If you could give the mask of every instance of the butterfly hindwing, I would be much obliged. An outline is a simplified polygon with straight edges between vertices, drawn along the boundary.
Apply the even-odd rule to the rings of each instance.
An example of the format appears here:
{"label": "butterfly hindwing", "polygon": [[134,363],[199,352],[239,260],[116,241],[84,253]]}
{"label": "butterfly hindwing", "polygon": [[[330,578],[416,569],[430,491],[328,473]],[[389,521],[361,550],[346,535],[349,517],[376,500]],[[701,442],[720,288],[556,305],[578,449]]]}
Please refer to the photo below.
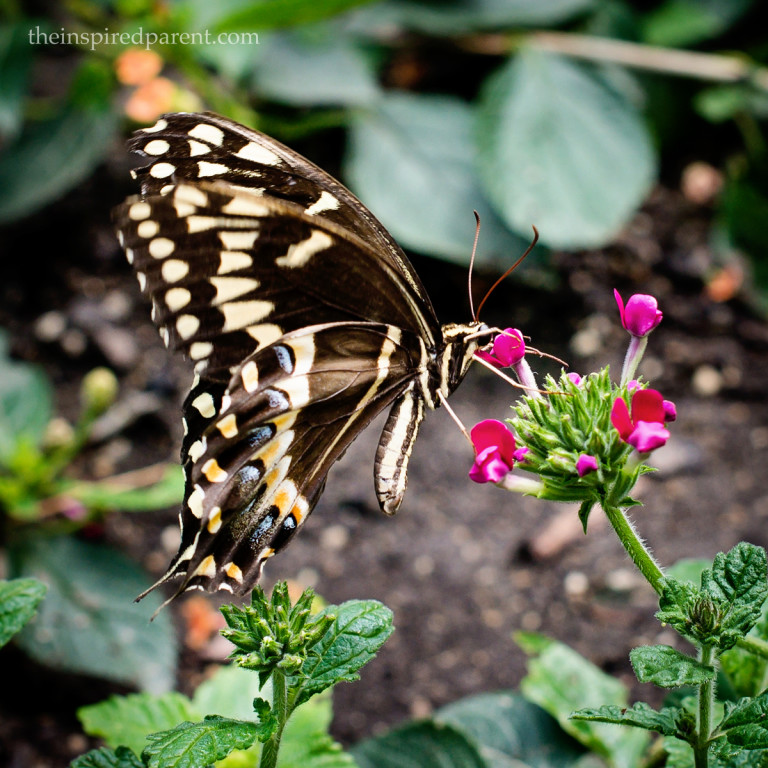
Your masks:
{"label": "butterfly hindwing", "polygon": [[220,412],[189,451],[195,458],[188,471],[189,485],[182,513],[182,542],[179,558],[170,571],[175,575],[183,575],[183,587],[230,588],[239,593],[256,579],[264,562],[287,543],[309,514],[323,486],[327,472],[363,427],[410,385],[414,375],[424,365],[425,351],[421,339],[392,326],[372,323],[335,323],[307,328],[287,334],[278,341],[251,354],[234,373],[224,395]]}

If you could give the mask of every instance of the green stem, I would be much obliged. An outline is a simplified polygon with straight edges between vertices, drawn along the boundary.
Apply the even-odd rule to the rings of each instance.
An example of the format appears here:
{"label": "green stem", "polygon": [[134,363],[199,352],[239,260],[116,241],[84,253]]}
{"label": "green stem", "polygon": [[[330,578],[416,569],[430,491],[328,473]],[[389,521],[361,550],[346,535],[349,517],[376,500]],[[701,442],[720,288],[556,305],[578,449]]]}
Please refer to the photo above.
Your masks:
{"label": "green stem", "polygon": [[[694,762],[695,768],[708,768],[708,749],[712,726],[712,712],[714,697],[715,679],[707,681],[699,686],[698,697],[698,716],[696,740],[693,746],[694,750]],[[699,660],[706,665],[712,665],[715,660],[715,648],[710,645],[703,645],[699,653]]]}
{"label": "green stem", "polygon": [[761,658],[768,660],[768,642],[753,636],[747,636],[737,639],[737,646],[750,653]]}
{"label": "green stem", "polygon": [[278,723],[276,731],[264,745],[262,750],[259,768],[275,768],[284,727],[290,714],[288,707],[287,684],[285,675],[279,670],[275,670],[272,675],[273,696],[272,709]]}
{"label": "green stem", "polygon": [[660,567],[644,544],[621,508],[613,504],[605,503],[603,509],[619,539],[632,560],[655,591],[660,595],[664,576]]}

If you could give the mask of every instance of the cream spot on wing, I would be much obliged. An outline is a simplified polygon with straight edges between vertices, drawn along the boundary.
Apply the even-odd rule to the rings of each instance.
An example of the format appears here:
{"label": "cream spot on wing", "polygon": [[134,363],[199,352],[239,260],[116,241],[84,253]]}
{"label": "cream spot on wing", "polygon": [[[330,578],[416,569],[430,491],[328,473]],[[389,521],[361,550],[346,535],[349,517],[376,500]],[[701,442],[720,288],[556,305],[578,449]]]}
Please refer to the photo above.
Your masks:
{"label": "cream spot on wing", "polygon": [[200,123],[188,131],[188,136],[219,146],[223,143],[224,133],[221,129],[213,125],[204,123]]}
{"label": "cream spot on wing", "polygon": [[137,270],[136,275],[141,291],[145,291],[147,282],[146,274]]}
{"label": "cream spot on wing", "polygon": [[176,213],[179,218],[184,218],[194,214],[198,210],[197,206],[187,202],[176,199],[174,199],[174,206]]}
{"label": "cream spot on wing", "polygon": [[205,437],[200,440],[196,441],[189,447],[188,452],[188,457],[193,461],[198,461],[200,457],[204,454],[207,447],[207,443]]}
{"label": "cream spot on wing", "polygon": [[238,433],[237,423],[235,414],[230,414],[218,422],[216,426],[221,434],[228,439],[234,438]]}
{"label": "cream spot on wing", "polygon": [[161,179],[169,177],[175,172],[176,168],[173,164],[165,162],[158,162],[150,168],[149,175],[154,178]]}
{"label": "cream spot on wing", "polygon": [[167,327],[164,326],[159,329],[159,333],[163,342],[166,347],[168,347],[170,343],[170,336],[169,331]]}
{"label": "cream spot on wing", "polygon": [[330,235],[320,230],[313,230],[310,237],[298,243],[291,245],[284,256],[277,257],[275,261],[281,267],[295,268],[305,266],[311,258],[319,252],[326,249],[333,244],[333,240]]}
{"label": "cream spot on wing", "polygon": [[202,466],[202,472],[210,483],[220,483],[225,482],[228,476],[226,471],[221,468],[215,459],[210,459]]}
{"label": "cream spot on wing", "polygon": [[200,323],[199,319],[193,315],[186,314],[178,317],[176,321],[176,328],[179,335],[182,339],[186,340],[193,336],[198,330]]}
{"label": "cream spot on wing", "polygon": [[193,515],[198,518],[202,518],[203,510],[203,504],[205,495],[203,490],[199,485],[195,485],[193,492],[190,495],[187,502],[187,506]]}
{"label": "cream spot on wing", "polygon": [[193,360],[198,361],[208,357],[213,352],[213,345],[209,342],[195,342],[190,346],[189,357]]}
{"label": "cream spot on wing", "polygon": [[307,376],[293,376],[280,382],[279,389],[289,397],[292,409],[297,409],[306,405],[309,400],[309,380]]}
{"label": "cream spot on wing", "polygon": [[293,371],[294,375],[303,375],[309,372],[314,361],[315,349],[314,338],[312,334],[292,339],[287,345],[293,350],[295,362]]}
{"label": "cream spot on wing", "polygon": [[219,163],[214,163],[206,161],[198,161],[197,165],[198,167],[198,178],[210,177],[220,175],[227,173],[229,169],[226,165]]}
{"label": "cream spot on wing", "polygon": [[338,209],[340,204],[338,199],[327,191],[323,191],[319,199],[312,205],[306,209],[305,213],[308,215],[314,215],[325,211]]}
{"label": "cream spot on wing", "polygon": [[192,401],[191,405],[198,410],[201,415],[206,418],[212,418],[215,414],[215,406],[213,396],[209,393],[202,393]]}
{"label": "cream spot on wing", "polygon": [[241,377],[244,389],[249,393],[253,393],[258,387],[259,376],[257,366],[254,361],[250,361],[244,365],[241,372]]}
{"label": "cream spot on wing", "polygon": [[258,236],[258,230],[252,231],[233,231],[221,230],[218,235],[225,249],[232,251],[248,250],[253,248],[255,241]]}
{"label": "cream spot on wing", "polygon": [[168,141],[163,139],[155,139],[148,142],[144,145],[143,151],[149,155],[158,156],[166,153],[170,149],[170,145]]}
{"label": "cream spot on wing", "polygon": [[126,258],[129,264],[133,264],[134,262],[135,256],[135,252],[132,250],[134,249],[126,248],[125,251]]}
{"label": "cream spot on wing", "polygon": [[262,202],[247,195],[237,195],[228,203],[222,207],[222,211],[227,214],[234,215],[241,215],[264,216],[268,215],[270,211],[269,207]]}
{"label": "cream spot on wing", "polygon": [[191,577],[196,577],[200,576],[212,579],[216,574],[216,563],[213,555],[208,555],[197,567]]}
{"label": "cream spot on wing", "polygon": [[205,144],[199,142],[194,140],[189,140],[188,143],[191,157],[197,156],[209,153],[211,151],[210,147]]}
{"label": "cream spot on wing", "polygon": [[168,184],[160,188],[159,193],[162,197],[167,195],[176,188],[176,184]]}
{"label": "cream spot on wing", "polygon": [[271,423],[275,426],[277,432],[280,432],[284,430],[289,430],[295,422],[297,414],[296,412],[286,412],[288,413],[281,414],[271,419]]}
{"label": "cream spot on wing", "polygon": [[147,239],[154,237],[159,232],[159,222],[148,219],[140,222],[137,228],[137,233],[139,237]]}
{"label": "cream spot on wing", "polygon": [[183,201],[199,207],[206,207],[208,204],[208,198],[206,193],[198,187],[188,184],[177,186],[173,197],[177,201]]}
{"label": "cream spot on wing", "polygon": [[257,342],[259,347],[267,346],[280,338],[283,334],[282,330],[277,324],[271,324],[265,323],[248,327],[244,330]]}
{"label": "cream spot on wing", "polygon": [[301,523],[308,511],[308,504],[306,498],[300,494],[297,498],[291,510],[291,514],[296,518],[297,525]]}
{"label": "cream spot on wing", "polygon": [[188,304],[191,299],[191,294],[186,288],[176,287],[167,291],[165,295],[165,303],[172,312],[176,312]]}
{"label": "cream spot on wing", "polygon": [[221,401],[220,410],[221,413],[225,413],[229,409],[231,405],[231,396],[226,392],[222,397]]}
{"label": "cream spot on wing", "polygon": [[178,259],[171,259],[162,263],[161,272],[163,279],[170,283],[179,281],[185,277],[189,271],[189,263]]}
{"label": "cream spot on wing", "polygon": [[160,259],[167,257],[175,250],[175,245],[173,241],[167,238],[159,237],[150,241],[148,245],[148,251],[153,258]]}
{"label": "cream spot on wing", "polygon": [[151,133],[158,132],[165,129],[169,123],[164,119],[160,119],[152,126],[141,129],[142,132],[147,133]]}
{"label": "cream spot on wing", "polygon": [[216,290],[216,295],[213,301],[213,305],[218,305],[244,295],[258,289],[260,284],[258,280],[247,277],[223,277],[215,276],[210,279],[211,283]]}
{"label": "cream spot on wing", "polygon": [[256,142],[249,142],[236,153],[237,157],[265,165],[276,166],[282,164],[279,156],[272,151]]}
{"label": "cream spot on wing", "polygon": [[215,534],[220,529],[222,520],[221,521],[222,514],[221,509],[219,506],[212,508],[207,524],[207,528],[210,533]]}
{"label": "cream spot on wing", "polygon": [[151,206],[146,202],[137,202],[132,204],[128,210],[128,216],[131,220],[140,221],[149,217],[151,213]]}
{"label": "cream spot on wing", "polygon": [[[228,251],[220,251],[220,264],[217,273],[220,275],[252,267],[253,259],[249,254],[239,251]],[[225,233],[219,233],[220,236]]]}
{"label": "cream spot on wing", "polygon": [[227,576],[238,583],[242,583],[243,579],[243,575],[241,570],[234,562],[230,562],[224,566],[223,569]]}
{"label": "cream spot on wing", "polygon": [[220,309],[225,318],[224,325],[222,331],[227,332],[244,328],[258,323],[270,314],[274,309],[274,303],[266,301],[254,300],[253,301],[231,302],[221,305]]}

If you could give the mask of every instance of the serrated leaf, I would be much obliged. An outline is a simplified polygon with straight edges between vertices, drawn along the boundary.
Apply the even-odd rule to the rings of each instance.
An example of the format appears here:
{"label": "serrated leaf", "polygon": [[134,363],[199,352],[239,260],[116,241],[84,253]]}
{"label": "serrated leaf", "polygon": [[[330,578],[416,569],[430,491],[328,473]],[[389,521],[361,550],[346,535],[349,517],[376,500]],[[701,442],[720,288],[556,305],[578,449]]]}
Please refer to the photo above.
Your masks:
{"label": "serrated leaf", "polygon": [[[768,660],[743,648],[737,646],[721,654],[719,660],[721,668],[732,687],[736,696],[745,697],[752,697],[757,695],[765,689],[768,682]],[[749,635],[768,642],[768,604],[764,602],[761,617],[751,631]]]}
{"label": "serrated leaf", "polygon": [[4,343],[0,356],[0,465],[8,463],[12,458],[19,443],[25,439],[35,446],[41,441],[52,412],[52,393],[48,379],[38,366],[12,360],[7,357]]}
{"label": "serrated leaf", "polygon": [[136,596],[149,586],[149,580],[134,562],[111,548],[69,537],[62,536],[30,540],[9,549],[9,565],[13,576],[32,576],[47,584],[49,591],[35,621],[18,635],[18,644],[38,662],[60,669],[89,674],[136,685],[150,692],[161,693],[172,688],[175,679],[176,637],[168,612],[160,613],[152,623],[147,620],[160,605],[160,598],[151,594],[139,604],[134,602]]}
{"label": "serrated leaf", "polygon": [[705,665],[667,645],[656,645],[654,646],[643,646],[633,649],[630,653],[630,659],[638,680],[643,683],[649,682],[665,688],[672,688],[686,686],[698,686],[705,682],[715,679],[716,675],[715,669],[711,666]]}
{"label": "serrated leaf", "polygon": [[104,701],[78,709],[77,714],[84,731],[89,735],[102,738],[112,749],[124,744],[139,755],[146,744],[147,734],[171,729],[182,722],[203,716],[187,697],[175,692],[170,692],[159,696],[143,693],[124,696],[114,695]]}
{"label": "serrated leaf", "polygon": [[573,719],[632,726],[670,736],[677,734],[676,719],[682,710],[678,708],[664,708],[659,712],[643,702],[636,702],[632,707],[628,708],[611,705],[604,705],[595,709],[580,709],[572,714]]}
{"label": "serrated leaf", "polygon": [[0,177],[5,181],[0,187],[0,222],[7,222],[30,214],[57,198],[87,177],[107,153],[116,132],[116,114],[104,104],[102,109],[67,107],[56,117],[25,126],[17,141],[5,147],[0,159]]}
{"label": "serrated leaf", "polygon": [[352,750],[352,755],[361,768],[403,768],[403,766],[418,766],[418,768],[487,768],[487,764],[476,749],[461,732],[448,725],[441,725],[431,721],[425,721],[407,725],[401,728],[357,744]]}
{"label": "serrated leaf", "polygon": [[568,249],[600,246],[610,240],[643,201],[656,175],[656,161],[649,133],[640,114],[624,94],[617,92],[589,69],[562,57],[527,49],[518,54],[489,79],[482,93],[478,125],[479,169],[483,187],[501,218],[516,232],[525,234],[533,223],[540,231],[541,241],[549,246]]}
{"label": "serrated leaf", "polygon": [[751,750],[759,750],[768,749],[768,729],[755,724],[749,724],[731,728],[726,733],[726,737],[729,743],[740,748]]}
{"label": "serrated leaf", "polygon": [[[504,226],[483,195],[475,171],[471,108],[459,98],[389,92],[379,99],[374,108],[353,113],[343,171],[352,189],[376,214],[401,244],[416,251],[467,264],[475,228],[472,211],[477,210],[481,217],[482,229],[477,252],[477,260],[488,265],[509,266],[515,254],[521,255],[528,243],[515,236]],[[523,237],[528,238],[533,234],[528,222]]]}
{"label": "serrated leaf", "polygon": [[35,579],[24,579],[20,578],[8,581],[4,580],[0,581],[0,648],[16,635],[35,614],[38,606],[45,597],[47,589],[45,585]]}
{"label": "serrated leaf", "polygon": [[563,731],[555,720],[542,709],[527,701],[516,691],[482,694],[461,700],[440,709],[434,715],[435,722],[449,725],[464,734],[475,746],[490,768],[500,768],[524,765],[528,768],[571,768],[584,753],[583,747]]}
{"label": "serrated leaf", "polygon": [[145,768],[144,764],[131,750],[126,747],[119,747],[115,750],[104,747],[99,749],[93,750],[77,758],[71,762],[69,768]]}
{"label": "serrated leaf", "polygon": [[521,683],[520,688],[525,697],[544,709],[555,718],[563,729],[582,744],[599,755],[609,758],[617,768],[636,768],[648,742],[648,735],[639,730],[617,729],[607,724],[570,720],[570,713],[585,706],[595,708],[607,703],[627,707],[628,703],[628,690],[621,682],[608,675],[569,647],[552,640],[537,657],[529,660],[528,673]]}
{"label": "serrated leaf", "polygon": [[247,749],[255,742],[257,726],[253,723],[214,716],[207,716],[202,722],[184,722],[172,729],[148,735],[149,744],[142,753],[142,757],[149,768],[200,768],[222,759],[235,749]]}
{"label": "serrated leaf", "polygon": [[727,553],[720,553],[715,557],[711,571],[705,571],[702,575],[702,589],[715,598],[729,601],[736,605],[744,605],[759,610],[768,593],[766,554],[764,549],[741,541]]}
{"label": "serrated leaf", "polygon": [[768,691],[754,698],[746,697],[741,699],[734,705],[727,705],[726,714],[719,726],[720,730],[725,731],[731,728],[751,724],[759,724],[768,723]]}
{"label": "serrated leaf", "polygon": [[351,600],[337,606],[328,606],[322,613],[336,615],[336,620],[333,626],[313,648],[302,669],[301,681],[289,678],[289,686],[295,686],[295,707],[307,701],[310,697],[341,681],[352,681],[359,678],[357,671],[374,657],[376,653],[393,631],[393,619],[391,611],[378,601]]}

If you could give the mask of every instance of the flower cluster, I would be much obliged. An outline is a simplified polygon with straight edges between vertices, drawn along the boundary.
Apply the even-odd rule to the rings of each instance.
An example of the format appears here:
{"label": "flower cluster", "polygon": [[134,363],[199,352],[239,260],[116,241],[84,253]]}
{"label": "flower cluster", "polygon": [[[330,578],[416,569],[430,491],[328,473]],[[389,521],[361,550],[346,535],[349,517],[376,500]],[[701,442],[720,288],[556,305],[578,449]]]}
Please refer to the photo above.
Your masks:
{"label": "flower cluster", "polygon": [[493,368],[511,367],[527,392],[514,407],[515,415],[508,424],[495,420],[486,420],[475,425],[470,434],[476,457],[468,476],[477,483],[489,483],[554,500],[594,503],[611,490],[624,498],[640,473],[650,469],[643,464],[649,453],[664,445],[670,436],[667,424],[676,418],[675,405],[664,399],[660,392],[627,375],[636,369],[650,333],[661,322],[662,314],[654,297],[634,294],[625,304],[616,291],[621,323],[630,335],[630,346],[620,385],[612,382],[607,369],[583,377],[575,373],[565,373],[557,380],[547,377],[540,391],[525,359],[526,345],[521,330],[509,328],[497,334],[490,348],[475,354]]}

